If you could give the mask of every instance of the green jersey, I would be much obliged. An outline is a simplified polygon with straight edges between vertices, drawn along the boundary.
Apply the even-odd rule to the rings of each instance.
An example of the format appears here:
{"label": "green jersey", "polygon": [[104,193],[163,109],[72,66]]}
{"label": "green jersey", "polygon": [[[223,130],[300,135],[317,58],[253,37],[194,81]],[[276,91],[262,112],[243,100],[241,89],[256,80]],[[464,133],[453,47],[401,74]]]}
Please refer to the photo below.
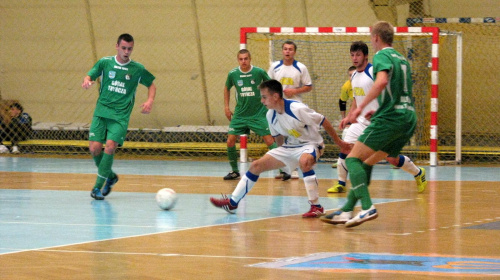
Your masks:
{"label": "green jersey", "polygon": [[236,106],[233,118],[252,119],[259,116],[265,118],[268,109],[261,103],[261,95],[258,87],[262,82],[271,79],[265,71],[259,67],[251,66],[250,71],[243,73],[238,66],[229,72],[225,85],[229,91],[235,85],[236,93]]}
{"label": "green jersey", "polygon": [[399,118],[405,115],[411,118],[416,118],[413,98],[412,93],[412,81],[410,65],[404,56],[399,53],[392,47],[388,47],[379,51],[374,55],[373,62],[373,72],[376,78],[377,73],[381,71],[388,71],[388,84],[378,97],[379,108],[373,117],[374,118],[381,116],[385,119],[392,119]]}
{"label": "green jersey", "polygon": [[94,113],[94,116],[107,118],[128,123],[135,101],[136,90],[139,83],[147,87],[151,86],[155,78],[142,64],[131,60],[123,65],[117,62],[115,56],[102,57],[87,74],[94,80],[101,76],[101,86],[99,92],[99,96]]}

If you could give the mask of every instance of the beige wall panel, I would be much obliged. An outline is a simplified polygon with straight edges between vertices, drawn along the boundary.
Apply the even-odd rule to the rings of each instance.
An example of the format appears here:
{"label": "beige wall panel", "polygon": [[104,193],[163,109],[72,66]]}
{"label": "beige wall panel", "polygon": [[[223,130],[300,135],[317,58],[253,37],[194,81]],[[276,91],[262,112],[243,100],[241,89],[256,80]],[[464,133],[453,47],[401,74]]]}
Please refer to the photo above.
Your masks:
{"label": "beige wall panel", "polygon": [[500,13],[500,1],[496,0],[429,0],[430,12],[432,17],[499,17]]}

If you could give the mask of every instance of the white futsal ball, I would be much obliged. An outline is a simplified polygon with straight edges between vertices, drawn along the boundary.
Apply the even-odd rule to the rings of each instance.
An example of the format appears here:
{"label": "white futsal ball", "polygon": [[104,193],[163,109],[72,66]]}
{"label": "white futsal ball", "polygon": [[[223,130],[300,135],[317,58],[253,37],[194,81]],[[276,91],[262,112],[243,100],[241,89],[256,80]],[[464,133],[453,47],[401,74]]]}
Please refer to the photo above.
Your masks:
{"label": "white futsal ball", "polygon": [[172,209],[175,205],[177,201],[177,196],[176,192],[172,189],[168,188],[163,188],[158,191],[156,195],[156,200],[157,204],[160,208],[164,210],[168,210]]}

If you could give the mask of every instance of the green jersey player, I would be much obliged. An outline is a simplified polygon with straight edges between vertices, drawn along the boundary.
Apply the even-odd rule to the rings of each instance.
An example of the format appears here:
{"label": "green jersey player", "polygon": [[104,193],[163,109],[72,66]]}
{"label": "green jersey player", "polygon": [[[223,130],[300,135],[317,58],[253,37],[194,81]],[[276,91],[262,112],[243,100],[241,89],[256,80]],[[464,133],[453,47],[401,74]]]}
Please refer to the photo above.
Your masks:
{"label": "green jersey player", "polygon": [[[371,29],[371,42],[375,50],[377,51],[373,59],[373,73],[376,79],[365,97],[348,116],[348,122],[355,123],[368,104],[376,98],[380,107],[375,111],[370,111],[363,113],[365,118],[372,121],[359,137],[355,143],[345,162],[349,172],[352,186],[347,196],[348,200],[339,211],[333,213],[336,219],[344,221],[347,227],[353,227],[378,217],[378,213],[371,200],[368,190],[373,165],[387,157],[396,157],[412,136],[416,127],[417,118],[413,103],[411,71],[408,61],[392,47],[394,35],[394,28],[389,22],[379,21]],[[360,200],[362,209],[356,216],[352,217],[352,212],[358,200]]]}
{"label": "green jersey player", "polygon": [[[116,47],[117,55],[100,59],[88,73],[83,82],[82,87],[87,90],[99,76],[101,80],[99,95],[89,133],[89,149],[98,169],[96,181],[90,196],[97,200],[101,200],[110,193],[112,186],[118,181],[118,177],[112,170],[114,154],[117,147],[123,145],[127,131],[130,117],[135,101],[135,95],[138,84],[142,84],[148,88],[148,97],[146,102],[141,105],[143,114],[147,114],[151,111],[156,92],[156,88],[153,82],[155,78],[143,65],[130,59],[134,44],[134,38],[128,34],[123,34],[118,37]],[[102,153],[104,143],[106,147]]]}
{"label": "green jersey player", "polygon": [[[248,50],[243,49],[238,52],[237,58],[239,66],[230,71],[227,78],[224,89],[224,94],[225,114],[230,122],[227,143],[228,158],[232,169],[232,171],[224,177],[224,180],[234,180],[239,179],[240,175],[237,161],[236,140],[238,135],[248,134],[251,130],[262,137],[267,146],[271,149],[275,147],[274,140],[270,133],[266,117],[267,109],[261,102],[261,98],[259,86],[262,82],[270,79],[266,72],[262,69],[251,65],[251,55]],[[230,91],[233,86],[235,87],[236,105],[233,113],[230,109],[229,105],[230,101]]]}

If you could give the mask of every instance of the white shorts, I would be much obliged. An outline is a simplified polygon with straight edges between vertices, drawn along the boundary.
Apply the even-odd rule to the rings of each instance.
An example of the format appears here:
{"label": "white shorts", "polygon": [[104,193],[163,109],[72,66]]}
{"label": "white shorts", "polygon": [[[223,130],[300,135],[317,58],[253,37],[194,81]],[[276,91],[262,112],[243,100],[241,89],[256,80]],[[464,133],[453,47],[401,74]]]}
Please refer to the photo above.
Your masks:
{"label": "white shorts", "polygon": [[291,147],[281,146],[277,148],[268,151],[267,154],[282,162],[292,170],[294,170],[299,167],[299,160],[302,154],[306,153],[310,154],[314,156],[316,161],[316,163],[324,151],[324,144],[319,145],[307,144],[307,145],[296,147]]}
{"label": "white shorts", "polygon": [[342,140],[343,140],[348,143],[352,144],[356,142],[357,140],[362,134],[367,127],[368,126],[358,122],[359,123],[354,123],[350,125],[347,129],[345,129],[342,135]]}

